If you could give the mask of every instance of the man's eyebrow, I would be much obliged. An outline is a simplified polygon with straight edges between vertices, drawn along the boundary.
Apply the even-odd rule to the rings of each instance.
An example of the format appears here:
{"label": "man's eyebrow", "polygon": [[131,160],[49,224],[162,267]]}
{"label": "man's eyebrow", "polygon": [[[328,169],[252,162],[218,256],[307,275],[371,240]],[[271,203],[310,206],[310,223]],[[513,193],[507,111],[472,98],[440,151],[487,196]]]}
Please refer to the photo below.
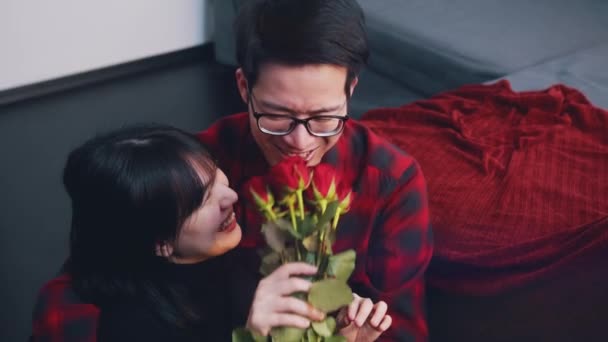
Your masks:
{"label": "man's eyebrow", "polygon": [[294,113],[300,114],[313,115],[317,115],[319,114],[335,112],[340,109],[345,105],[341,104],[335,106],[327,107],[322,107],[314,110],[303,112],[297,111],[285,106],[266,101],[260,100],[259,102],[266,108],[275,111]]}

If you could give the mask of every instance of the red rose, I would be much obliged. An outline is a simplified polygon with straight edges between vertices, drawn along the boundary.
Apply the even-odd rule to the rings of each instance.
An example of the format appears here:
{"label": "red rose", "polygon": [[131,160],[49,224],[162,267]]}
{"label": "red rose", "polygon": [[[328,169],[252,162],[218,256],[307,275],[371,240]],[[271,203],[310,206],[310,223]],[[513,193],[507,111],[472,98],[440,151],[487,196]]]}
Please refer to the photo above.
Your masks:
{"label": "red rose", "polygon": [[274,198],[267,185],[265,178],[260,176],[251,178],[246,184],[245,187],[248,191],[245,192],[246,197],[251,203],[255,203],[258,207],[265,215],[269,215],[273,216],[273,207],[275,203]]}
{"label": "red rose", "polygon": [[335,199],[337,189],[337,185],[340,181],[335,169],[330,164],[319,164],[314,168],[312,178],[312,193],[308,193],[306,196],[314,201],[326,200],[324,201],[331,201]]}
{"label": "red rose", "polygon": [[286,194],[291,194],[297,191],[307,188],[310,183],[310,172],[304,159],[298,156],[293,156],[284,159],[272,167],[269,172],[268,179],[273,190],[282,196]]}
{"label": "red rose", "polygon": [[339,208],[341,213],[346,213],[350,208],[350,206],[352,202],[352,190],[344,185],[345,184],[340,184],[338,187],[337,196],[339,203]]}

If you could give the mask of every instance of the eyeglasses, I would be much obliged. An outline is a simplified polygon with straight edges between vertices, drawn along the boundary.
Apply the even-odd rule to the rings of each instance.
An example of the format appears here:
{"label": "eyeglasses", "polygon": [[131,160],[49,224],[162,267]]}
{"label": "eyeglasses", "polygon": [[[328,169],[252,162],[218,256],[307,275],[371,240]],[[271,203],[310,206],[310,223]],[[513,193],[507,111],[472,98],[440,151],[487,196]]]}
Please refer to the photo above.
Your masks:
{"label": "eyeglasses", "polygon": [[282,114],[261,113],[256,111],[254,108],[252,99],[254,98],[251,90],[249,93],[249,101],[253,115],[256,120],[258,128],[264,133],[277,136],[282,136],[290,134],[298,124],[304,125],[309,134],[319,137],[330,137],[338,134],[343,130],[345,122],[349,119],[348,115],[341,116],[337,115],[319,115],[304,119],[299,119],[290,115]]}

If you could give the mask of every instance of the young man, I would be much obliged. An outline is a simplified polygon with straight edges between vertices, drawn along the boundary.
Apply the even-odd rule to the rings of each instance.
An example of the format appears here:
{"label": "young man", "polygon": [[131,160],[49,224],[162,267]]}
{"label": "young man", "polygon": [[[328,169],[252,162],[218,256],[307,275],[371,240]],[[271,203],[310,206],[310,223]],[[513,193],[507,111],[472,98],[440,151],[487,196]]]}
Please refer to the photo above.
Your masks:
{"label": "young man", "polygon": [[[268,168],[288,155],[301,155],[311,167],[321,162],[333,164],[355,192],[355,200],[351,210],[341,219],[334,250],[338,252],[350,248],[357,251],[357,265],[349,283],[355,292],[376,301],[385,301],[393,321],[391,328],[381,336],[381,340],[422,341],[429,338],[424,310],[424,274],[432,254],[432,236],[428,212],[425,180],[418,165],[414,159],[348,117],[348,101],[356,87],[359,73],[369,57],[363,12],[355,0],[249,0],[241,8],[236,21],[238,69],[236,73],[236,83],[242,99],[247,105],[248,112],[226,117],[198,135],[218,159],[219,165],[226,173],[232,186],[241,194],[245,193],[243,186],[250,177],[265,174]],[[244,235],[234,257],[240,260],[242,278],[243,307],[248,307],[257,281],[259,260],[255,250],[264,244],[260,231],[261,222],[256,213],[242,202],[236,210]]]}

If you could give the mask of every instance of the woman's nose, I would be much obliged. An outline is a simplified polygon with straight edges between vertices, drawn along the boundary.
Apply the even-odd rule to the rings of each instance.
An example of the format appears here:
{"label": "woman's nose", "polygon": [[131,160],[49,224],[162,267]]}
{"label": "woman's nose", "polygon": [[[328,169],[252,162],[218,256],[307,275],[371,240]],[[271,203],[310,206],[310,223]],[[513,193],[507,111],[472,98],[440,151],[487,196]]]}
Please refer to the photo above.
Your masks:
{"label": "woman's nose", "polygon": [[238,199],[238,196],[236,192],[230,188],[227,188],[227,190],[222,200],[222,207],[230,207],[236,203]]}

